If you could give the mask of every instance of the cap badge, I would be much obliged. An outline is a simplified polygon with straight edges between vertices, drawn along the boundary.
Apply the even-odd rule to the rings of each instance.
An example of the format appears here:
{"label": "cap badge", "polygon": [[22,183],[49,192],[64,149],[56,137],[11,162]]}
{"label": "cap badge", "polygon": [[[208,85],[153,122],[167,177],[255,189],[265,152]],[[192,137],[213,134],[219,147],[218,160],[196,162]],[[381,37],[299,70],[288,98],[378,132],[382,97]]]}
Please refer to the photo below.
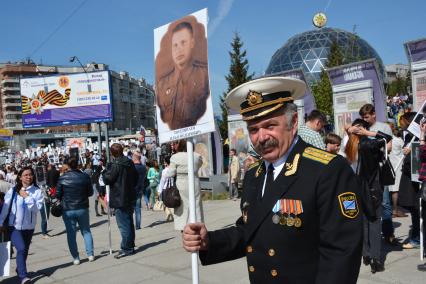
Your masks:
{"label": "cap badge", "polygon": [[261,93],[254,91],[250,90],[248,94],[246,99],[250,107],[251,106],[256,105],[261,103],[263,102],[263,98]]}

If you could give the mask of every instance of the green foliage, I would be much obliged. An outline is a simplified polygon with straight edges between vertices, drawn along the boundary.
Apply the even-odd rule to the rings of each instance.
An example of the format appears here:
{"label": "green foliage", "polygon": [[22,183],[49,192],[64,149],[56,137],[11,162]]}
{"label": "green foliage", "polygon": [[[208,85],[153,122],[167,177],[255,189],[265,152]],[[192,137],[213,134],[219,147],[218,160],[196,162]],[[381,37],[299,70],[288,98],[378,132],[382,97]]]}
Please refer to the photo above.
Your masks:
{"label": "green foliage", "polygon": [[[325,114],[330,116],[330,118],[333,118],[333,110],[332,91],[332,87],[327,74],[325,70],[321,71],[320,79],[311,86],[312,92],[318,109]],[[333,42],[330,47],[330,51],[327,58],[326,67],[329,68],[345,64],[345,58],[343,52],[337,43],[338,42]]]}
{"label": "green foliage", "polygon": [[317,109],[324,113],[324,114],[329,115],[332,119],[333,115],[332,88],[328,76],[325,70],[322,70],[320,77],[320,80],[314,83],[311,88],[317,107]]}
{"label": "green foliage", "polygon": [[406,94],[408,93],[408,88],[412,87],[411,86],[411,77],[408,73],[406,77],[401,77],[397,76],[397,78],[391,82],[386,84],[385,85],[386,94],[392,97],[397,95]]}
{"label": "green foliage", "polygon": [[229,74],[225,76],[228,83],[228,87],[227,91],[222,94],[221,99],[220,105],[222,112],[222,118],[219,127],[221,135],[224,140],[228,138],[228,122],[227,118],[228,114],[228,110],[224,102],[226,97],[227,93],[236,87],[252,79],[255,73],[248,74],[249,65],[246,56],[246,50],[242,50],[243,44],[238,33],[235,33],[231,45],[232,49],[229,53],[231,63],[229,69]]}

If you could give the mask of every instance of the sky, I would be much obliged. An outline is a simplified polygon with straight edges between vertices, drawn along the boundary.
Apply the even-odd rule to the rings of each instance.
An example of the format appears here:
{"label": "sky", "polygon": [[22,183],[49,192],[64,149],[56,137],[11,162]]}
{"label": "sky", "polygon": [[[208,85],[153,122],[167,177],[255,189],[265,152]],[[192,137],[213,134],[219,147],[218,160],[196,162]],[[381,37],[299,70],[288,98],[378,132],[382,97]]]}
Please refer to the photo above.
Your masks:
{"label": "sky", "polygon": [[0,11],[0,17],[2,24],[0,42],[0,63],[20,61],[30,58],[37,64],[70,66],[79,64],[69,62],[70,56],[77,56],[83,64],[92,62],[108,64],[112,71],[128,71],[130,76],[137,78],[144,77],[150,84],[155,83],[153,29],[205,8],[209,9],[208,40],[210,84],[215,113],[219,111],[218,99],[227,88],[225,77],[229,71],[229,57],[230,45],[235,32],[238,32],[243,40],[250,66],[249,70],[259,76],[263,74],[276,50],[283,46],[289,38],[299,33],[314,29],[312,22],[313,15],[320,11],[325,12],[328,18],[327,26],[353,31],[354,27],[357,34],[368,42],[378,53],[385,64],[408,63],[402,44],[408,41],[426,37],[424,18],[426,7],[426,0],[356,0],[310,0],[217,0],[163,0],[149,1],[127,0],[78,0],[68,1],[46,0],[31,1],[16,0],[3,2]]}

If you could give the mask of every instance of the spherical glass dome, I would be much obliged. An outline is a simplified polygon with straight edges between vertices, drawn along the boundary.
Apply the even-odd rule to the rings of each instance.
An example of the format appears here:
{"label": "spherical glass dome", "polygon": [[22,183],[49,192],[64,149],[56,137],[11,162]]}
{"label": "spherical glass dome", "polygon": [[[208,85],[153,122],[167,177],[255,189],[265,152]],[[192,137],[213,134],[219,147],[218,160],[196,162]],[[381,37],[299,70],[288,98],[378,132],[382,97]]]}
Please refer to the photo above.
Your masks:
{"label": "spherical glass dome", "polygon": [[355,34],[340,29],[332,28],[322,28],[298,34],[289,39],[286,44],[275,52],[265,72],[267,74],[271,74],[294,69],[302,69],[305,73],[306,79],[310,84],[319,79],[320,73],[326,62],[330,47],[333,42],[337,42],[343,53],[346,63],[354,62],[372,58],[376,58],[379,66],[379,71],[383,77],[384,71],[383,64],[381,59],[375,50],[364,40]]}

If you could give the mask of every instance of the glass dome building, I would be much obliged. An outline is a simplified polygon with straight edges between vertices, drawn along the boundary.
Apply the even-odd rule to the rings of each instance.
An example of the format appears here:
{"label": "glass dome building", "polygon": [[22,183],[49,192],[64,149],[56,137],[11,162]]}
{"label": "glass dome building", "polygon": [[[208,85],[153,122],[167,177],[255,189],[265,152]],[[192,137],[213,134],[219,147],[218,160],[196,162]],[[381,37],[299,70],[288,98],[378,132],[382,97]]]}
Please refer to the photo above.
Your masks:
{"label": "glass dome building", "polygon": [[294,69],[303,69],[307,80],[310,84],[319,79],[320,73],[326,62],[330,47],[333,42],[337,42],[342,51],[347,63],[373,58],[377,60],[380,72],[383,77],[384,71],[383,64],[381,59],[375,50],[364,40],[355,34],[336,28],[322,28],[295,35],[286,42],[285,45],[278,49],[272,57],[266,71],[266,75]]}

